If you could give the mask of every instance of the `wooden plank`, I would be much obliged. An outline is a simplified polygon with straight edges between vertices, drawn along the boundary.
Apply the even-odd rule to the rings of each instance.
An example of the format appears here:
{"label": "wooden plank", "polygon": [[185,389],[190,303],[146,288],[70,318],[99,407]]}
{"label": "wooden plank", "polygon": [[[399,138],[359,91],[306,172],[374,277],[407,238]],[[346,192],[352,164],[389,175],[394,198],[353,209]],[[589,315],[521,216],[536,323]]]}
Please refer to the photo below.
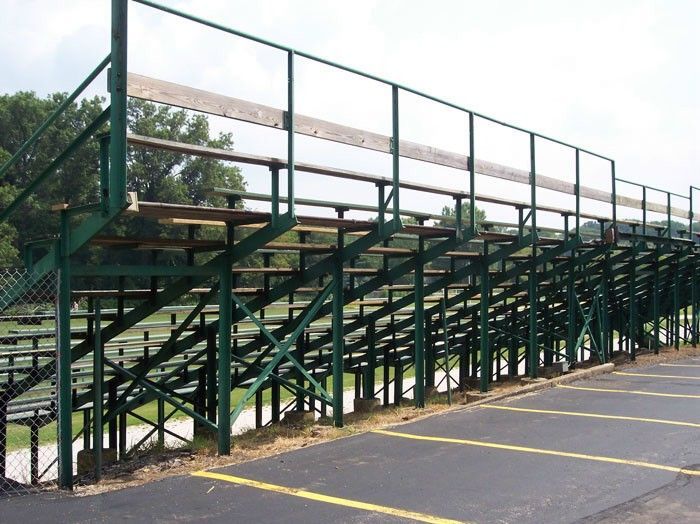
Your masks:
{"label": "wooden plank", "polygon": [[[286,166],[286,159],[275,157],[267,157],[196,145],[188,144],[167,140],[129,134],[128,139],[131,144],[168,150],[174,152],[214,158],[221,160],[245,163],[254,165],[275,166]],[[334,177],[375,184],[392,185],[392,179],[388,177],[344,169],[332,168],[298,161],[295,165],[296,171],[300,171]],[[400,181],[400,187],[407,189],[455,197],[469,198],[467,192],[407,181]]]}
{"label": "wooden plank", "polygon": [[[268,106],[136,74],[128,73],[127,88],[129,96],[234,119],[278,129],[285,130],[285,111]],[[295,113],[295,132],[305,135],[390,154],[390,137]],[[468,170],[468,156],[413,142],[402,140],[400,144],[400,154],[404,157],[462,170]],[[529,184],[530,175],[528,171],[478,159],[474,168],[480,174],[523,184]],[[575,195],[575,184],[537,173],[537,187]],[[579,193],[580,197],[611,203],[612,193],[581,185]],[[626,197],[621,200],[619,195],[616,201],[622,206],[642,209],[642,201]],[[240,161],[269,165],[269,159],[246,154],[247,160],[243,160],[243,155],[238,154]],[[688,212],[674,207],[671,214],[688,219]],[[665,206],[662,212],[658,204],[647,203],[647,210],[666,213]],[[201,154],[206,149],[201,146],[191,146],[193,155],[197,148]],[[426,190],[426,186],[415,184],[416,188]],[[347,171],[344,176],[348,179],[353,172]],[[274,159],[283,166],[282,159]],[[337,177],[340,170],[333,170]],[[222,159],[234,160],[231,156]],[[386,182],[391,179],[382,176]],[[365,175],[360,178],[366,180]]]}
{"label": "wooden plank", "polygon": [[[128,73],[127,89],[129,96],[239,120],[278,129],[284,129],[284,110],[165,81]],[[386,153],[390,153],[390,137],[383,135],[297,114],[295,118],[295,131],[301,134]],[[463,170],[468,169],[468,156],[417,143],[401,140],[400,145],[400,154],[404,157]],[[478,173],[529,185],[529,172],[478,159],[475,166]],[[545,176],[538,184],[548,188],[561,188],[559,181]]]}
{"label": "wooden plank", "polygon": [[[266,165],[272,165],[281,163],[286,166],[286,160],[273,157],[264,157],[225,150],[192,145],[148,137],[133,135],[129,135],[129,142],[147,147],[162,148],[181,153],[213,157],[218,159],[245,162],[250,158],[252,163]],[[303,163],[295,163],[295,170],[359,181],[370,182],[376,184],[390,184],[392,179],[382,176]],[[400,187],[407,189],[468,199],[469,192],[455,190],[419,183],[400,181]],[[521,208],[530,208],[529,202],[511,200],[478,193],[475,197],[478,201]],[[538,205],[538,209],[549,212],[560,214],[572,214],[570,210],[550,206]],[[581,217],[590,219],[609,221],[609,218],[582,212]],[[435,219],[435,215],[430,217]]]}

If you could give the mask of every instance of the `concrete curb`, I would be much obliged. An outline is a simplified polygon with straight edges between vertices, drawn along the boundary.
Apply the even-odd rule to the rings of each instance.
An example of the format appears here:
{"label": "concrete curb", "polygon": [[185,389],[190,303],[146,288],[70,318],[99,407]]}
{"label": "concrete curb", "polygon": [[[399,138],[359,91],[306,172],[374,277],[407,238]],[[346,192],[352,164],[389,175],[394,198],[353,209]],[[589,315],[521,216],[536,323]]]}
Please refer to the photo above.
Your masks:
{"label": "concrete curb", "polygon": [[560,384],[565,384],[613,372],[615,366],[612,362],[586,369],[577,371],[547,380],[545,382],[535,383],[510,391],[499,394],[492,395],[480,400],[466,404],[456,410],[462,410],[467,409],[484,404],[490,403],[517,396],[540,391],[554,387]]}

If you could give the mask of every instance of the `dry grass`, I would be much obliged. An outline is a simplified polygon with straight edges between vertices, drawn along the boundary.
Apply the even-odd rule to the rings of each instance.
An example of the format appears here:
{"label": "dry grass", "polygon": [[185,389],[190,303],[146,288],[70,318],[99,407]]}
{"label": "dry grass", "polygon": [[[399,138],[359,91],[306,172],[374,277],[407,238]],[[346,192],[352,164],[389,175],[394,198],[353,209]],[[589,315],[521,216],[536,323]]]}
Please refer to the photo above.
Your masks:
{"label": "dry grass", "polygon": [[614,361],[616,365],[625,368],[633,368],[650,366],[675,360],[692,357],[700,357],[700,347],[696,348],[685,346],[677,350],[672,347],[663,347],[659,350],[659,354],[654,354],[653,351],[646,351],[643,353],[638,353],[634,362],[630,361],[627,355],[619,355]]}

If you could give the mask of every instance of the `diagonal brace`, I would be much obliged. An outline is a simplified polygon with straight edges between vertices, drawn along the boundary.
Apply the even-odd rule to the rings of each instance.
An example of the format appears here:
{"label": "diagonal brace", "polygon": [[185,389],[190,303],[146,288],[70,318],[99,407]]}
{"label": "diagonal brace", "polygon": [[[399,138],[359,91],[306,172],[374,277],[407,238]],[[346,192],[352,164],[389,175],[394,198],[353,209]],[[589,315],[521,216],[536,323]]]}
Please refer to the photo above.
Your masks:
{"label": "diagonal brace", "polygon": [[253,396],[279,363],[285,356],[315,386],[326,397],[330,400],[330,396],[324,389],[288,351],[291,346],[316,315],[318,311],[333,290],[332,281],[314,300],[307,308],[302,321],[289,338],[284,343],[280,343],[253,314],[237,296],[232,295],[232,299],[243,311],[260,329],[263,334],[278,348],[278,352],[265,367],[239,401],[231,416],[231,422],[235,421],[249,399]]}

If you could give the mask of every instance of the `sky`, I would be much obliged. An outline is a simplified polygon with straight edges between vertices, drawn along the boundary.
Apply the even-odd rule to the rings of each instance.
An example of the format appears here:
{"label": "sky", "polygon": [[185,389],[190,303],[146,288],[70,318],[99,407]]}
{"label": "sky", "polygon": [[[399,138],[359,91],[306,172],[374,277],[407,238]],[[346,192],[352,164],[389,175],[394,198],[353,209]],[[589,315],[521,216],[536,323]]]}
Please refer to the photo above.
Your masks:
{"label": "sky", "polygon": [[[617,176],[687,195],[689,184],[700,186],[700,68],[697,29],[700,25],[700,0],[645,1],[443,0],[423,1],[399,0],[317,1],[161,0],[163,4],[386,78],[496,118],[616,159]],[[286,105],[286,54],[131,3],[129,7],[129,71],[278,107]],[[109,51],[109,2],[105,0],[0,0],[0,94],[30,89],[40,94],[72,90]],[[390,89],[386,86],[298,58],[296,66],[297,112],[389,135],[391,128]],[[401,93],[401,138],[468,154],[468,134],[465,114]],[[297,143],[297,160],[390,175],[390,156],[301,137]],[[529,136],[478,120],[475,129],[476,157],[525,169],[529,169]],[[271,155],[285,155],[284,133],[212,117],[213,129],[233,132],[237,151]],[[370,186],[299,174],[296,196],[363,203],[374,202],[376,192]],[[466,190],[466,173],[405,160],[401,163],[402,178]],[[573,182],[573,152],[565,148],[537,141],[537,172]],[[527,187],[486,177],[477,177],[477,192],[518,200],[528,199]],[[609,164],[582,157],[582,183],[610,191]],[[402,191],[402,207],[438,212],[449,200]],[[243,167],[251,191],[269,191],[269,177],[263,169]],[[563,207],[573,206],[573,198],[537,189],[540,202]],[[516,217],[512,209],[486,205],[488,218],[512,222]],[[586,201],[583,207],[600,214],[610,213],[604,204]],[[639,189],[619,184],[619,192],[640,199]],[[91,86],[90,93],[105,94],[104,77]],[[560,216],[545,216],[539,223],[561,225]],[[665,203],[664,195],[651,193],[650,199]],[[688,207],[684,200],[674,197],[673,206]],[[639,213],[626,209],[621,214],[638,219]]]}

